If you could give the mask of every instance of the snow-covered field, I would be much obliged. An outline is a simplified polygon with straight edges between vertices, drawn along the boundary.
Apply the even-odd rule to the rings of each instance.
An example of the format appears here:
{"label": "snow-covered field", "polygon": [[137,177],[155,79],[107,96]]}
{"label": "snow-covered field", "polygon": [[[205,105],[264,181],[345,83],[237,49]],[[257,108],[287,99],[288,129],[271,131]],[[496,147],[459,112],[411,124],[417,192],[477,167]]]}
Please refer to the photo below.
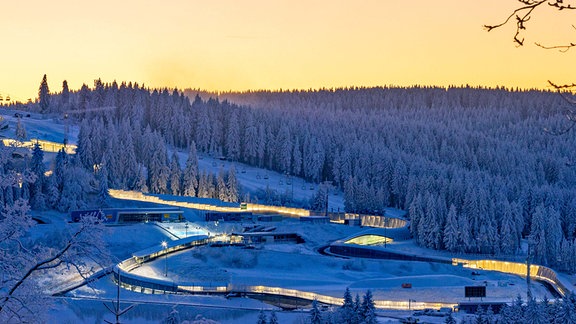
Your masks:
{"label": "snow-covered field", "polygon": [[[487,285],[488,300],[512,301],[518,294],[526,296],[526,281],[521,277],[480,270],[480,275],[472,275],[472,270],[437,263],[360,259],[346,259],[320,255],[315,249],[337,239],[350,235],[362,229],[342,225],[330,224],[302,224],[294,219],[270,224],[277,227],[277,231],[300,233],[307,242],[300,244],[286,243],[264,244],[251,251],[237,247],[218,247],[202,246],[169,255],[167,259],[163,258],[147,263],[132,272],[136,274],[163,279],[166,265],[168,270],[168,279],[180,282],[227,282],[237,285],[263,285],[302,290],[341,298],[346,287],[350,288],[353,294],[362,294],[370,288],[377,300],[407,300],[457,303],[464,300],[464,286],[482,284]],[[255,323],[259,309],[271,310],[275,308],[282,323],[301,323],[307,314],[299,312],[284,312],[273,306],[247,298],[226,298],[219,296],[147,295],[121,289],[121,299],[138,305],[121,319],[128,323],[156,322],[168,316],[174,304],[183,318],[191,319],[199,315],[225,323]],[[112,299],[116,297],[116,287],[110,278],[106,277],[94,283],[71,292],[68,296],[82,299],[60,299],[54,312],[54,316],[65,315],[69,323],[111,320],[111,315],[100,300],[89,300],[85,298]],[[107,242],[115,259],[120,260],[128,257],[132,253],[158,244],[163,240],[170,239],[167,233],[154,224],[138,224],[134,225],[111,227]],[[212,223],[189,223],[189,229],[214,231],[217,227]],[[543,286],[534,283],[533,292],[537,297],[542,297],[548,293]],[[217,226],[229,232],[242,225],[221,223]],[[183,226],[170,224],[170,229],[183,236]],[[412,283],[412,288],[408,289],[400,287],[405,282]],[[405,311],[402,316],[410,315]]]}

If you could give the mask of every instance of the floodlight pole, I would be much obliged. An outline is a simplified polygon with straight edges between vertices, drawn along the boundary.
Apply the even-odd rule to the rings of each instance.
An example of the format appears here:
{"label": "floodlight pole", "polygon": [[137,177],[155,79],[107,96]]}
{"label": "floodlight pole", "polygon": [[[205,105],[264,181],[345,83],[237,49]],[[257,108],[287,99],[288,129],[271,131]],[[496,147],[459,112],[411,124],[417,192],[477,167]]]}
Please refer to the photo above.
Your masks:
{"label": "floodlight pole", "polygon": [[164,240],[161,244],[164,249],[165,257],[165,277],[167,277],[167,254],[168,256],[167,247],[167,242],[165,241]]}

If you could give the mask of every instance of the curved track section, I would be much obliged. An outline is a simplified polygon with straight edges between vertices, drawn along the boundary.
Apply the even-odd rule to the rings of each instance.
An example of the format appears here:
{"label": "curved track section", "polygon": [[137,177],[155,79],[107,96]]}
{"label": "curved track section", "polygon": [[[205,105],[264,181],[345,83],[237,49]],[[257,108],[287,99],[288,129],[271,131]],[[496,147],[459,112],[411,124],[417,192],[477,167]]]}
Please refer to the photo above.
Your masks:
{"label": "curved track section", "polygon": [[[313,213],[307,209],[278,206],[264,205],[248,203],[244,205],[244,208],[239,204],[214,205],[212,204],[186,201],[181,196],[179,201],[164,199],[161,195],[145,194],[140,192],[110,189],[110,196],[117,199],[141,201],[160,204],[205,211],[224,212],[240,212],[269,213],[280,214],[289,217],[304,217],[309,216]],[[377,215],[370,215],[346,213],[327,213],[332,221],[342,223],[346,221],[356,221],[358,225],[377,228],[400,229],[408,229],[409,222],[405,219],[400,217],[393,217]]]}
{"label": "curved track section", "polygon": [[[480,268],[484,270],[501,272],[523,276],[527,274],[527,265],[522,263],[492,260],[473,260],[412,255],[388,250],[383,250],[375,246],[353,244],[347,243],[365,235],[381,236],[388,242],[410,239],[409,222],[404,218],[370,215],[348,214],[333,214],[329,217],[334,221],[343,223],[347,220],[356,220],[360,225],[372,227],[366,231],[350,237],[332,243],[326,252],[334,256],[353,257],[361,257],[447,263],[472,268]],[[133,290],[139,289],[143,292],[158,293],[224,293],[233,292],[272,294],[311,300],[315,298],[326,304],[341,305],[343,299],[306,292],[275,287],[254,286],[238,287],[233,287],[229,284],[218,286],[207,286],[200,283],[190,286],[182,286],[170,281],[154,280],[150,278],[137,277],[129,272],[142,263],[175,251],[192,247],[191,242],[185,243],[171,243],[183,245],[179,248],[171,247],[148,254],[135,261],[126,260],[118,264],[115,273],[117,281],[119,276],[124,277],[121,281],[122,285]],[[243,211],[276,213],[294,217],[311,216],[310,210],[303,209],[251,204],[247,204],[245,210],[239,206],[216,206],[205,204],[166,200],[154,195],[145,195],[139,192],[116,190],[110,190],[111,196],[118,199],[125,199],[143,201],[194,209],[227,212],[239,212]],[[570,294],[569,285],[565,284],[552,269],[537,265],[530,265],[530,277],[534,280],[539,280],[549,283],[559,295],[564,297]],[[408,302],[376,301],[377,308],[409,309]],[[412,306],[426,308],[453,307],[453,304],[430,303],[413,304]],[[205,237],[203,245],[209,240]]]}
{"label": "curved track section", "polygon": [[[244,294],[254,294],[279,296],[304,300],[311,302],[315,299],[324,304],[339,306],[343,305],[343,298],[336,297],[298,290],[279,287],[259,286],[242,286],[225,283],[180,283],[169,280],[162,280],[141,276],[130,272],[145,263],[168,254],[209,243],[209,238],[205,236],[196,236],[170,242],[166,248],[153,248],[135,253],[133,257],[123,261],[116,265],[114,269],[114,278],[123,288],[142,293],[157,294],[226,294],[232,292]],[[455,307],[457,304],[447,303],[415,302],[375,300],[375,307],[381,309],[395,309],[408,310],[414,308],[428,308]]]}
{"label": "curved track section", "polygon": [[[361,257],[368,258],[431,262],[449,264],[456,266],[460,265],[467,268],[476,269],[481,269],[487,271],[496,271],[525,277],[528,272],[527,264],[523,263],[495,260],[477,260],[453,258],[445,258],[404,253],[376,246],[362,245],[346,243],[350,241],[351,237],[347,239],[340,240],[331,244],[327,252],[334,255],[346,257]],[[530,278],[533,280],[542,281],[548,283],[561,297],[565,297],[571,293],[567,284],[561,280],[554,270],[544,266],[531,264],[530,267]],[[365,234],[360,233],[352,238],[358,238]]]}

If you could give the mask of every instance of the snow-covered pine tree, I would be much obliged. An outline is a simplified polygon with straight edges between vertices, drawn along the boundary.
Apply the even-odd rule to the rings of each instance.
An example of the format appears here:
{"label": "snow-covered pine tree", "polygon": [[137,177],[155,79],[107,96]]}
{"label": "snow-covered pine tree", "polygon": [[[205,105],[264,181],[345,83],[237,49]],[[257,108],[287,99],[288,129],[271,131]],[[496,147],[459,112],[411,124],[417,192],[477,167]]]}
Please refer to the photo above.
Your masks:
{"label": "snow-covered pine tree", "polygon": [[51,176],[47,178],[46,183],[46,203],[47,207],[56,209],[57,203],[59,202],[60,198],[60,192],[58,188],[56,181],[56,177],[53,173]]}
{"label": "snow-covered pine tree", "polygon": [[555,316],[552,320],[554,320],[554,324],[555,323],[576,324],[576,307],[573,302],[574,299],[572,295],[567,298],[564,298],[559,301],[557,301],[553,304],[557,305],[556,309]]}
{"label": "snow-covered pine tree", "polygon": [[138,163],[136,155],[133,137],[133,133],[131,130],[129,120],[124,120],[120,126],[119,137],[121,150],[118,153],[118,161],[123,162],[118,164],[118,171],[120,179],[119,186],[124,189],[132,190],[134,187],[138,177]]}
{"label": "snow-covered pine tree", "polygon": [[195,141],[190,144],[190,149],[183,174],[183,194],[186,196],[196,197],[198,194],[198,183],[199,179],[198,160]]}
{"label": "snow-covered pine tree", "polygon": [[452,313],[450,313],[446,318],[444,323],[447,324],[457,324],[457,322]]}
{"label": "snow-covered pine tree", "polygon": [[243,148],[243,160],[252,165],[256,164],[258,155],[258,132],[257,128],[254,123],[253,113],[247,112],[246,114],[244,127],[245,131],[243,140],[241,144]]}
{"label": "snow-covered pine tree", "polygon": [[240,128],[238,120],[238,116],[234,108],[230,113],[226,135],[225,142],[226,155],[228,159],[235,161],[239,159],[240,155]]}
{"label": "snow-covered pine tree", "polygon": [[525,311],[525,316],[526,322],[537,324],[547,324],[551,322],[547,319],[547,314],[544,307],[542,303],[537,301],[533,298],[528,300],[527,305]]}
{"label": "snow-covered pine tree", "polygon": [[310,311],[309,320],[311,324],[322,324],[322,317],[319,309],[318,302],[315,298],[312,302],[312,307]]}
{"label": "snow-covered pine tree", "polygon": [[62,149],[58,151],[58,152],[55,158],[54,163],[53,177],[55,177],[55,182],[60,193],[62,192],[64,180],[64,172],[67,167],[69,162],[69,158],[66,152]]}
{"label": "snow-covered pine tree", "polygon": [[166,318],[162,321],[162,324],[180,324],[181,322],[181,318],[179,313],[175,306],[173,306],[170,312]]}
{"label": "snow-covered pine tree", "polygon": [[531,229],[530,234],[528,238],[529,244],[531,248],[531,254],[534,262],[539,264],[548,265],[547,243],[546,240],[546,230],[547,224],[545,213],[545,207],[541,205],[536,207],[532,216]]}
{"label": "snow-covered pine tree", "polygon": [[216,182],[216,186],[217,198],[222,201],[228,201],[228,192],[224,178],[225,177],[223,169],[220,169],[217,176]]}
{"label": "snow-covered pine tree", "polygon": [[235,167],[231,166],[227,176],[226,186],[227,190],[227,201],[232,202],[238,202],[239,200],[239,194],[238,181],[236,175]]}
{"label": "snow-covered pine tree", "polygon": [[38,142],[36,142],[33,147],[32,152],[32,157],[31,162],[30,169],[32,173],[35,177],[34,183],[30,185],[30,203],[33,209],[40,210],[44,209],[46,206],[45,196],[43,192],[43,188],[45,187],[45,168],[43,160],[44,158],[44,153],[40,146]]}
{"label": "snow-covered pine tree", "polygon": [[456,207],[452,204],[450,207],[447,217],[446,223],[444,231],[444,245],[446,249],[452,252],[456,252],[458,250],[459,244],[458,238],[459,234],[459,229],[458,225],[459,225],[457,212]]}
{"label": "snow-covered pine tree", "polygon": [[367,324],[376,324],[377,322],[376,318],[374,301],[373,299],[371,290],[367,290],[363,298],[361,306],[361,322]]}
{"label": "snow-covered pine tree", "polygon": [[96,205],[100,208],[104,208],[109,207],[110,199],[109,189],[108,182],[108,178],[107,165],[103,163],[97,173],[98,181],[98,194],[96,200]]}
{"label": "snow-covered pine tree", "polygon": [[209,196],[209,186],[206,172],[202,171],[199,177],[197,196],[201,198],[208,198]]}
{"label": "snow-covered pine tree", "polygon": [[514,254],[519,247],[519,236],[517,232],[517,228],[514,222],[514,215],[512,211],[512,207],[509,202],[505,200],[502,205],[501,210],[500,227],[499,225],[500,237],[500,248],[503,254],[508,255]]}
{"label": "snow-covered pine tree", "polygon": [[257,324],[267,324],[267,317],[264,311],[261,309],[259,312],[257,322]]}
{"label": "snow-covered pine tree", "polygon": [[269,319],[268,324],[279,324],[279,321],[275,311],[273,309],[270,314],[270,318]]}
{"label": "snow-covered pine tree", "polygon": [[199,114],[196,127],[196,136],[195,141],[197,144],[198,150],[205,153],[208,152],[209,148],[211,129],[211,123],[208,117],[208,113],[206,108],[203,106],[199,108]]}
{"label": "snow-covered pine tree", "polygon": [[362,319],[362,303],[360,297],[358,293],[356,293],[354,300],[354,317],[352,321],[352,322],[356,323],[360,323]]}
{"label": "snow-covered pine tree", "polygon": [[276,153],[278,165],[278,169],[284,173],[291,171],[292,147],[291,137],[290,130],[287,124],[283,124],[280,128],[278,135],[276,139],[277,143],[276,148]]}
{"label": "snow-covered pine tree", "polygon": [[170,191],[172,195],[181,195],[182,191],[181,192],[182,173],[179,162],[177,153],[178,152],[174,151],[172,157],[170,167],[170,175],[169,179],[170,187]]}
{"label": "snow-covered pine tree", "polygon": [[347,287],[344,294],[344,299],[343,304],[338,310],[338,321],[341,323],[351,323],[355,317],[354,304],[354,302],[350,291],[348,287]]}

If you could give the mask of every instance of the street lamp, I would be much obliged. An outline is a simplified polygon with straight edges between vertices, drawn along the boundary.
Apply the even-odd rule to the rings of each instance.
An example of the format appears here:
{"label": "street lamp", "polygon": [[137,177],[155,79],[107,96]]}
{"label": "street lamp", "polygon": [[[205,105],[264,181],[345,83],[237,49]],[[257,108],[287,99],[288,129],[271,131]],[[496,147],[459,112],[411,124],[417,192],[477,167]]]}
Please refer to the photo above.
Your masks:
{"label": "street lamp", "polygon": [[[165,277],[167,277],[167,253],[168,255],[167,251],[163,251],[165,252]],[[163,249],[166,249],[167,247],[167,243],[166,241],[162,241],[161,246],[162,244]]]}
{"label": "street lamp", "polygon": [[187,221],[185,225],[186,235],[184,236],[188,237],[187,230],[188,232],[189,225],[188,227],[188,223]]}
{"label": "street lamp", "polygon": [[413,299],[409,299],[409,310],[411,310],[411,302],[415,302],[417,301]]}

